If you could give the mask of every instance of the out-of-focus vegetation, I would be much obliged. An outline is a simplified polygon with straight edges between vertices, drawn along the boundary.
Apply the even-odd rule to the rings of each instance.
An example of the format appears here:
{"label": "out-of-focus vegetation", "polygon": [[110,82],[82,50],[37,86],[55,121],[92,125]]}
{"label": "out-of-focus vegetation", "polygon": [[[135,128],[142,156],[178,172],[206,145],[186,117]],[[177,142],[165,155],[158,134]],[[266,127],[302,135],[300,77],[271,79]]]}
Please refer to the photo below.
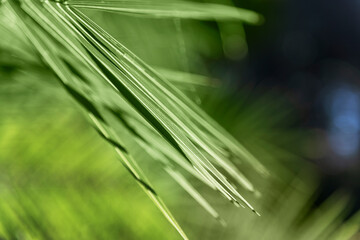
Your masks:
{"label": "out-of-focus vegetation", "polygon": [[[291,115],[285,101],[271,92],[259,98],[248,98],[247,88],[233,95],[220,79],[212,79],[204,61],[208,57],[241,57],[247,51],[242,22],[257,24],[263,18],[254,12],[218,4],[172,1],[104,1],[97,3],[76,0],[60,3],[34,0],[16,1],[2,1],[0,21],[0,93],[0,150],[0,236],[7,239],[175,239],[188,236],[192,239],[349,239],[357,232],[359,220],[357,215],[344,222],[347,200],[342,196],[335,196],[317,210],[312,205],[316,179],[312,179],[311,168],[302,167],[300,146],[304,133],[287,129]],[[236,208],[221,195],[231,201],[257,210],[262,216],[257,215],[250,211]],[[133,178],[143,188],[155,205],[141,192]]]}
{"label": "out-of-focus vegetation", "polygon": [[8,239],[117,239],[126,235],[126,239],[167,239],[176,238],[176,231],[166,231],[170,226],[148,199],[144,198],[143,194],[117,161],[112,148],[98,138],[95,132],[82,117],[69,103],[69,98],[62,94],[62,98],[57,98],[55,94],[44,95],[39,88],[33,86],[24,90],[14,89],[9,87],[1,98],[2,103],[10,108],[2,109],[1,118],[1,196],[1,236]]}

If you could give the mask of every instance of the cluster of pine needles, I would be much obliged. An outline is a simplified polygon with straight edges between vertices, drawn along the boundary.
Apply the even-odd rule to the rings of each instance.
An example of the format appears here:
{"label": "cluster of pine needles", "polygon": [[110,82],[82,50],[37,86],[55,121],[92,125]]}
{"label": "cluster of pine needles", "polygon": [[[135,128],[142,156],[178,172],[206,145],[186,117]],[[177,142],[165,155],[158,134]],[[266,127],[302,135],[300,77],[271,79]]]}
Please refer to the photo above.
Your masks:
{"label": "cluster of pine needles", "polygon": [[[189,239],[182,226],[190,228],[186,223],[179,224],[168,208],[154,184],[159,179],[171,178],[218,223],[216,229],[227,223],[230,236],[223,232],[222,239],[349,239],[357,232],[359,216],[355,215],[346,222],[342,218],[347,201],[335,196],[300,222],[299,214],[307,208],[312,195],[312,183],[302,182],[276,163],[279,153],[265,143],[246,147],[201,108],[202,95],[214,92],[221,81],[211,79],[200,73],[189,73],[201,68],[199,46],[204,46],[203,53],[212,54],[208,49],[227,38],[227,33],[236,29],[236,36],[245,39],[242,24],[259,24],[263,18],[255,12],[224,4],[184,1],[122,0],[87,1],[81,0],[57,1],[23,0],[4,0],[0,6],[0,49],[1,119],[0,235],[7,239],[117,239],[131,232],[136,239],[155,238],[171,238],[175,236],[149,226],[148,232],[137,231],[137,226],[156,215],[156,211],[136,200],[133,204],[120,201],[123,192],[132,196],[136,190],[129,187],[116,161],[112,161],[114,152],[124,168],[139,185],[183,239]],[[229,222],[214,206],[223,209],[229,202],[236,207],[247,207],[250,211],[239,209],[240,215]],[[245,131],[255,124],[250,112],[238,120],[249,124],[239,129]],[[282,176],[292,182],[276,187],[271,179],[276,178],[281,182]],[[88,120],[83,121],[72,107],[73,102]],[[215,201],[204,196],[201,191],[223,198]],[[128,229],[117,226],[127,224],[125,219],[132,219]],[[258,117],[262,103],[252,109]],[[262,159],[262,155],[273,157],[265,163]],[[199,214],[198,225],[207,217]],[[197,35],[188,33],[190,28],[196,29]],[[219,42],[213,41],[214,33],[219,36]],[[200,239],[195,230],[190,236]],[[182,200],[181,194],[174,192],[174,196]],[[135,211],[137,203],[143,211]],[[164,45],[168,47],[163,51],[157,51]],[[204,20],[210,25],[200,25]],[[197,214],[197,209],[187,208]],[[216,237],[216,232],[206,238]],[[95,131],[88,130],[89,124]],[[232,118],[235,125],[239,121]],[[197,228],[205,228],[205,223]],[[213,22],[218,28],[214,31]]]}

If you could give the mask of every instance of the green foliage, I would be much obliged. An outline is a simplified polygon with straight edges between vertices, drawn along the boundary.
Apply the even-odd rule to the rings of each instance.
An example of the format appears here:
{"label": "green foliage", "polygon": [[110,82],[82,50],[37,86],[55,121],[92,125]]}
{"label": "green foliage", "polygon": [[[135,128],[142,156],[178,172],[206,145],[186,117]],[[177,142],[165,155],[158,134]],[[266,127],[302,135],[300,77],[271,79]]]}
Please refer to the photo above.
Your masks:
{"label": "green foliage", "polygon": [[[0,203],[1,219],[0,233],[8,239],[116,239],[126,234],[126,239],[174,239],[174,233],[161,231],[159,227],[165,225],[151,206],[137,194],[114,160],[112,149],[124,167],[183,238],[187,236],[159,196],[168,196],[166,189],[174,189],[173,185],[161,188],[161,183],[170,177],[216,221],[225,224],[214,206],[223,209],[216,200],[215,191],[237,206],[245,206],[257,213],[247,199],[251,199],[267,215],[261,218],[251,212],[239,211],[248,221],[239,228],[238,238],[259,239],[257,228],[268,226],[267,236],[278,235],[280,240],[293,235],[305,239],[330,236],[340,223],[334,223],[344,207],[343,202],[326,208],[326,218],[315,217],[302,227],[277,228],[285,223],[279,220],[288,218],[290,224],[302,209],[281,212],[282,201],[277,205],[261,205],[259,201],[271,203],[277,200],[275,192],[281,194],[285,185],[269,180],[278,177],[286,181],[295,177],[272,160],[280,155],[272,145],[250,143],[247,149],[197,105],[203,97],[198,88],[207,91],[220,83],[203,75],[206,70],[199,55],[216,55],[223,51],[226,56],[232,48],[246,53],[245,37],[240,23],[240,30],[233,28],[236,20],[257,25],[262,17],[253,12],[227,5],[186,1],[70,1],[8,0],[2,2],[0,8],[0,50],[2,114],[1,165],[4,170]],[[243,121],[234,132],[252,129],[251,134],[262,136],[250,112],[262,112],[260,105],[244,115]],[[68,96],[72,97],[98,135],[89,130],[88,126],[72,109],[68,103]],[[269,165],[272,175],[256,157],[262,157],[263,153],[272,156]],[[357,226],[350,221],[350,225],[343,227],[341,233],[351,237]],[[193,20],[215,21],[219,29],[198,23]],[[176,192],[166,201],[173,202],[183,198],[182,192]],[[229,45],[229,36],[244,40],[240,45]],[[293,204],[307,204],[304,200],[290,190],[290,195],[295,194]],[[269,206],[280,211],[279,216],[269,211]],[[8,111],[19,111],[12,118]],[[152,223],[142,226],[146,218]],[[228,226],[239,223],[233,220]],[[128,201],[121,201],[125,194]],[[186,209],[196,212],[191,206]]]}

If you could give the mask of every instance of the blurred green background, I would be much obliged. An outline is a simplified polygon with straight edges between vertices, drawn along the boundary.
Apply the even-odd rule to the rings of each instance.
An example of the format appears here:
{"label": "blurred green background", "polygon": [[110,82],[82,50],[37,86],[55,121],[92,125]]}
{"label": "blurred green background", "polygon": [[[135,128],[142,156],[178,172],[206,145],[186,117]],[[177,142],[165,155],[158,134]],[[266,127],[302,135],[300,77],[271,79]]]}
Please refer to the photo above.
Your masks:
{"label": "blurred green background", "polygon": [[[355,210],[349,217],[347,206],[351,200],[348,193],[336,193],[320,203],[316,203],[319,178],[313,163],[304,160],[309,152],[308,143],[312,136],[309,129],[298,123],[301,115],[283,92],[275,87],[252,83],[242,85],[242,79],[234,82],[234,77],[249,56],[248,40],[245,29],[263,28],[259,26],[245,26],[240,22],[201,21],[175,18],[153,18],[128,14],[118,14],[85,9],[83,12],[185,93],[234,136],[270,170],[271,176],[264,179],[247,166],[237,165],[257,187],[258,193],[243,193],[253,203],[262,216],[258,216],[246,209],[236,208],[198,181],[193,184],[209,201],[227,223],[226,227],[211,217],[182,189],[162,171],[161,166],[147,161],[149,155],[141,151],[134,153],[134,157],[141,162],[145,172],[180,224],[191,239],[350,239],[358,230],[359,217]],[[100,137],[86,119],[75,101],[68,96],[51,71],[45,66],[20,33],[11,29],[16,27],[2,14],[0,28],[0,160],[0,238],[11,239],[182,239],[118,161],[114,149]],[[229,1],[217,1],[223,4],[233,4]],[[230,61],[232,71],[226,71]]]}

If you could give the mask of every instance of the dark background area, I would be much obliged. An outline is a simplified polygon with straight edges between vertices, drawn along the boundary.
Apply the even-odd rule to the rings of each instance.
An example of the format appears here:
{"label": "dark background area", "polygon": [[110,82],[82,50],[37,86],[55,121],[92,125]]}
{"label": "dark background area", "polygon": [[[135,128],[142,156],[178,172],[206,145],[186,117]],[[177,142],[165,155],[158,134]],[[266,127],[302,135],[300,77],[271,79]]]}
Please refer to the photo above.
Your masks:
{"label": "dark background area", "polygon": [[248,44],[248,54],[245,58],[238,60],[226,60],[221,64],[223,71],[230,72],[239,88],[244,85],[251,85],[254,92],[258,89],[278,89],[292,105],[299,118],[296,124],[299,128],[311,131],[310,143],[312,151],[305,158],[314,163],[321,179],[321,184],[317,194],[317,203],[321,202],[338,189],[352,195],[354,203],[350,208],[350,214],[360,208],[360,171],[359,150],[360,110],[360,73],[359,69],[360,51],[360,1],[350,0],[337,1],[313,0],[292,1],[260,0],[242,0],[235,2],[237,6],[257,11],[264,16],[265,22],[260,26],[245,26],[246,36]]}

